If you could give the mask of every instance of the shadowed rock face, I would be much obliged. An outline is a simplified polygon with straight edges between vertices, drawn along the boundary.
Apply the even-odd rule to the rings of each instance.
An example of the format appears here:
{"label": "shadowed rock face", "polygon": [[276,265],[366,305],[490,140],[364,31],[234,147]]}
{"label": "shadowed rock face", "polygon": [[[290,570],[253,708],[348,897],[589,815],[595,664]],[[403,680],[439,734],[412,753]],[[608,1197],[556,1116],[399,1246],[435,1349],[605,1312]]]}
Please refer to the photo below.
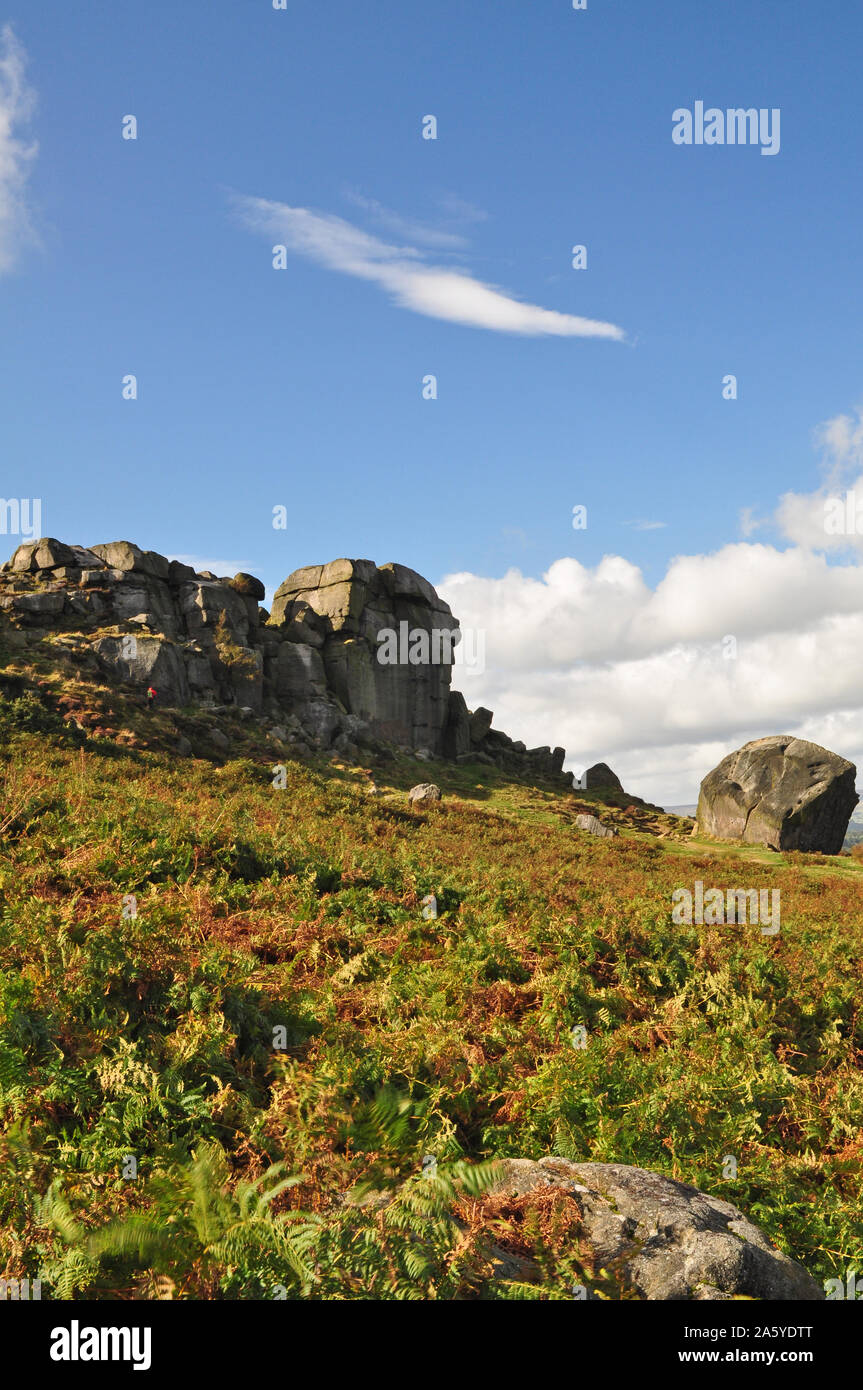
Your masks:
{"label": "shadowed rock face", "polygon": [[[548,1157],[537,1161],[513,1158],[501,1161],[502,1174],[494,1189],[497,1193],[519,1197],[556,1188],[577,1206],[587,1266],[616,1275],[622,1292],[646,1300],[728,1300],[738,1297],[762,1300],[824,1300],[824,1292],[803,1267],[786,1257],[736,1206],[651,1171],[620,1164],[583,1163]],[[517,1258],[500,1250],[497,1265],[498,1278],[530,1277]]]}
{"label": "shadowed rock face", "polygon": [[22,545],[0,569],[0,618],[38,641],[47,629],[80,636],[76,658],[84,670],[144,689],[154,684],[161,706],[191,704],[244,706],[274,723],[299,750],[332,748],[350,758],[379,743],[432,757],[492,763],[519,776],[558,778],[571,786],[572,774],[562,774],[563,748],[528,749],[493,728],[491,710],[469,711],[463,696],[449,687],[460,625],[424,577],[398,563],[379,566],[368,560],[342,559],[297,570],[278,588],[270,614],[258,605],[265,586],[247,572],[220,578],[121,540],[86,548],[47,537]]}
{"label": "shadowed rock face", "polygon": [[378,737],[441,757],[444,752],[444,733],[448,720],[451,671],[459,626],[450,609],[419,574],[395,563],[378,567],[368,560],[339,560],[323,566],[306,567],[291,574],[276,592],[269,623],[319,653],[328,685],[349,713],[363,720]]}
{"label": "shadowed rock face", "polygon": [[619,779],[609,766],[604,763],[597,763],[585,771],[582,781],[584,789],[610,788],[616,791],[623,792],[623,788]]}
{"label": "shadowed rock face", "polygon": [[856,767],[849,761],[817,745],[784,734],[755,740],[727,757],[702,781],[697,813],[697,831],[711,837],[764,846],[776,850],[818,851],[833,854],[840,852],[850,817],[859,799],[855,790]]}

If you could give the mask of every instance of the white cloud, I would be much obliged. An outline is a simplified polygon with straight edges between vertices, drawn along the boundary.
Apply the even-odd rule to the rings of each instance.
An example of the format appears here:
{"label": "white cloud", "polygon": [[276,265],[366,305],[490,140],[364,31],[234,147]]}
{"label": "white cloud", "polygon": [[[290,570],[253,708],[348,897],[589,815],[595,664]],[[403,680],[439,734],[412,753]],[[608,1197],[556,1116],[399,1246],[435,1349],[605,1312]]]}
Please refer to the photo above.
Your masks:
{"label": "white cloud", "polygon": [[[770,733],[794,733],[833,748],[863,766],[863,565],[829,566],[825,557],[803,549],[736,543],[711,555],[675,557],[654,591],[646,585],[639,569],[620,556],[606,556],[592,571],[571,558],[558,559],[539,580],[512,570],[498,580],[465,573],[448,576],[437,587],[464,626],[486,631],[486,669],[482,675],[457,670],[456,681],[472,709],[481,703],[495,710],[495,726],[531,745],[559,744],[567,748],[567,766],[578,772],[597,760],[609,761],[629,791],[660,803],[679,804],[695,801],[700,780],[725,754],[750,739]],[[736,640],[736,659],[725,657],[729,636]]]}
{"label": "white cloud", "polygon": [[248,229],[267,236],[290,250],[332,270],[376,283],[401,307],[434,318],[499,332],[536,336],[591,337],[622,341],[623,330],[612,324],[562,313],[522,302],[505,291],[482,282],[457,269],[426,264],[423,252],[414,247],[390,245],[338,217],[258,198],[234,196],[234,206]]}
{"label": "white cloud", "polygon": [[742,508],[739,515],[739,523],[740,531],[744,538],[748,538],[768,523],[765,520],[757,518],[753,508],[748,506]]}
{"label": "white cloud", "polygon": [[453,220],[462,223],[478,223],[488,220],[488,213],[474,204],[449,191],[439,195],[436,200],[437,205],[442,213]]}
{"label": "white cloud", "polygon": [[[781,498],[773,520],[781,535],[794,544],[835,553],[854,552],[863,553],[863,413],[859,407],[854,415],[841,414],[823,423],[815,432],[815,440],[822,452],[823,483],[810,493],[787,492]],[[845,526],[844,512],[848,493],[854,493],[851,508],[851,527]],[[838,501],[845,505],[839,507],[841,529],[836,529],[833,521],[828,521]]]}
{"label": "white cloud", "polygon": [[0,32],[0,273],[8,271],[13,267],[23,246],[35,239],[27,198],[27,180],[38,146],[21,138],[21,130],[29,120],[35,107],[35,94],[25,81],[26,53],[7,24]]}
{"label": "white cloud", "polygon": [[863,463],[863,415],[859,407],[853,417],[843,413],[821,424],[815,432],[816,441],[824,452],[825,460],[831,475],[838,478],[843,471],[859,469]]}
{"label": "white cloud", "polygon": [[250,572],[247,563],[233,559],[220,559],[197,555],[181,554],[170,554],[166,558],[192,567],[198,573],[207,570],[221,577],[231,577],[240,572]]}
{"label": "white cloud", "polygon": [[[498,580],[464,573],[450,576],[438,587],[464,625],[486,630],[486,670],[484,676],[458,672],[468,703],[495,707],[498,726],[530,743],[560,743],[568,749],[567,765],[578,771],[597,759],[610,760],[630,791],[671,804],[693,802],[700,780],[723,755],[750,738],[787,731],[837,750],[863,766],[863,409],[825,421],[813,434],[821,455],[822,484],[811,492],[784,493],[771,518],[759,519],[749,507],[740,512],[742,540],[712,554],[674,557],[655,589],[648,589],[638,568],[622,557],[608,555],[591,571],[572,558],[558,559],[538,581],[513,570]],[[854,493],[859,522],[843,535],[825,530],[825,502]],[[748,539],[770,525],[789,546],[784,549]],[[726,637],[735,639],[737,657],[728,660]]]}
{"label": "white cloud", "polygon": [[406,218],[381,204],[376,200],[367,197],[356,191],[348,190],[345,195],[349,201],[363,210],[379,225],[398,235],[434,248],[445,250],[461,250],[467,246],[467,239],[461,234]]}

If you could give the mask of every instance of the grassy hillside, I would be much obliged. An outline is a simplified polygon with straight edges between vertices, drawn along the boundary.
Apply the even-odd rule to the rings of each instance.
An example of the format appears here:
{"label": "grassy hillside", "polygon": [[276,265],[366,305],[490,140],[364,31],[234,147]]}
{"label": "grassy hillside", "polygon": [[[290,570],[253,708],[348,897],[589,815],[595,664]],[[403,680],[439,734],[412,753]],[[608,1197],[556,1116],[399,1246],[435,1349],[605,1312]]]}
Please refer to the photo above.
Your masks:
{"label": "grassy hillside", "polygon": [[[362,768],[286,762],[286,787],[272,786],[273,755],[249,727],[225,718],[234,746],[228,761],[179,757],[159,745],[182,728],[205,751],[207,720],[191,712],[152,716],[113,695],[113,723],[128,731],[127,748],[63,722],[58,678],[36,690],[8,679],[0,707],[2,793],[0,896],[0,1275],[42,1277],[46,1297],[151,1298],[359,1298],[567,1297],[582,1266],[556,1213],[484,1196],[487,1159],[554,1154],[651,1167],[734,1201],[820,1280],[861,1265],[863,867],[858,861],[729,849],[693,842],[680,822],[619,806],[601,812],[622,825],[617,840],[593,840],[572,826],[591,796],[509,783],[491,767],[452,768],[401,759],[375,767],[376,797]],[[671,892],[699,878],[712,887],[781,887],[782,933],[771,939],[752,927],[673,926]],[[533,1287],[494,1279],[493,1246],[530,1254],[537,1274]],[[404,791],[419,780],[438,781],[445,800],[431,811],[410,811]],[[399,1185],[401,1197],[389,1206],[362,1194]],[[737,1179],[722,1177],[725,1155],[737,1158]],[[439,916],[423,916],[423,899],[434,894]]]}

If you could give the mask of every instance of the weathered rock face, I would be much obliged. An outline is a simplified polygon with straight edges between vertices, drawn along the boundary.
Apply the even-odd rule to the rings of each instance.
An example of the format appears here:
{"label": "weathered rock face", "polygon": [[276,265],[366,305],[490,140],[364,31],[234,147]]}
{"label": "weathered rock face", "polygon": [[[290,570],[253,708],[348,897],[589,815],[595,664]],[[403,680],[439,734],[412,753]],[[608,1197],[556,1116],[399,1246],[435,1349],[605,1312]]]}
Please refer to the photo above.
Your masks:
{"label": "weathered rock face", "polygon": [[592,835],[603,838],[614,838],[618,833],[616,828],[604,824],[596,817],[590,814],[580,814],[575,817],[576,827]]}
{"label": "weathered rock face", "polygon": [[459,623],[425,578],[402,565],[345,559],[297,570],[277,589],[271,613],[259,606],[265,586],[250,573],[220,578],[121,540],[87,549],[47,538],[22,545],[0,569],[0,613],[18,629],[54,629],[65,643],[75,642],[81,668],[139,687],[155,686],[161,705],[237,705],[269,719],[298,745],[358,756],[359,747],[385,743],[422,756],[491,763],[524,777],[562,778],[563,749],[530,749],[492,728],[491,710],[469,711],[463,696],[449,688]]}
{"label": "weathered rock face", "polygon": [[[650,1171],[619,1164],[584,1163],[549,1157],[540,1160],[502,1159],[502,1175],[494,1191],[518,1198],[555,1189],[576,1206],[583,1236],[582,1259],[596,1271],[605,1270],[617,1278],[620,1291],[645,1300],[729,1300],[741,1297],[762,1300],[824,1300],[824,1292],[802,1267],[787,1257],[732,1204]],[[518,1258],[499,1251],[497,1277],[512,1279],[531,1277]]]}
{"label": "weathered rock face", "polygon": [[463,696],[457,692],[451,692],[449,721],[446,732],[451,757],[461,764],[479,763],[498,766],[508,771],[516,772],[527,769],[537,777],[562,780],[568,787],[573,785],[573,774],[562,771],[565,754],[564,748],[544,746],[528,750],[522,741],[514,741],[502,732],[492,728],[493,712],[481,707],[472,713],[467,709]]}
{"label": "weathered rock face", "polygon": [[584,789],[612,789],[616,791],[623,792],[622,784],[616,775],[606,763],[597,763],[585,771],[582,781]]}
{"label": "weathered rock face", "polygon": [[776,735],[754,741],[726,757],[702,782],[697,813],[697,832],[716,838],[762,845],[775,850],[819,851],[831,854],[840,852],[850,816],[859,799],[855,790],[856,767],[851,762],[815,744],[786,735]]}
{"label": "weathered rock face", "polygon": [[277,590],[269,622],[320,656],[328,686],[347,711],[363,720],[380,739],[443,756],[451,671],[459,627],[449,608],[419,574],[394,563],[377,568],[370,560],[340,560],[324,566],[306,567],[291,574]]}
{"label": "weathered rock face", "polygon": [[418,784],[411,788],[408,794],[408,800],[411,805],[416,805],[421,807],[433,805],[441,800],[441,790],[436,784],[428,783]]}

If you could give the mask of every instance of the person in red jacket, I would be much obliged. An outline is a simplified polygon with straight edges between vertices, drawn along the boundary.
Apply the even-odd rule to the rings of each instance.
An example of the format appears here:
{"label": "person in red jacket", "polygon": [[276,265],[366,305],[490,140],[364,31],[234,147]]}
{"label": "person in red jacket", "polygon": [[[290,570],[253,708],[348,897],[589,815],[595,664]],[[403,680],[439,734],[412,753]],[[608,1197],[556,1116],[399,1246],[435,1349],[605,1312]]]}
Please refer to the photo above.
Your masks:
{"label": "person in red jacket", "polygon": [[147,707],[152,708],[155,704],[157,696],[156,690],[151,685],[147,690]]}

